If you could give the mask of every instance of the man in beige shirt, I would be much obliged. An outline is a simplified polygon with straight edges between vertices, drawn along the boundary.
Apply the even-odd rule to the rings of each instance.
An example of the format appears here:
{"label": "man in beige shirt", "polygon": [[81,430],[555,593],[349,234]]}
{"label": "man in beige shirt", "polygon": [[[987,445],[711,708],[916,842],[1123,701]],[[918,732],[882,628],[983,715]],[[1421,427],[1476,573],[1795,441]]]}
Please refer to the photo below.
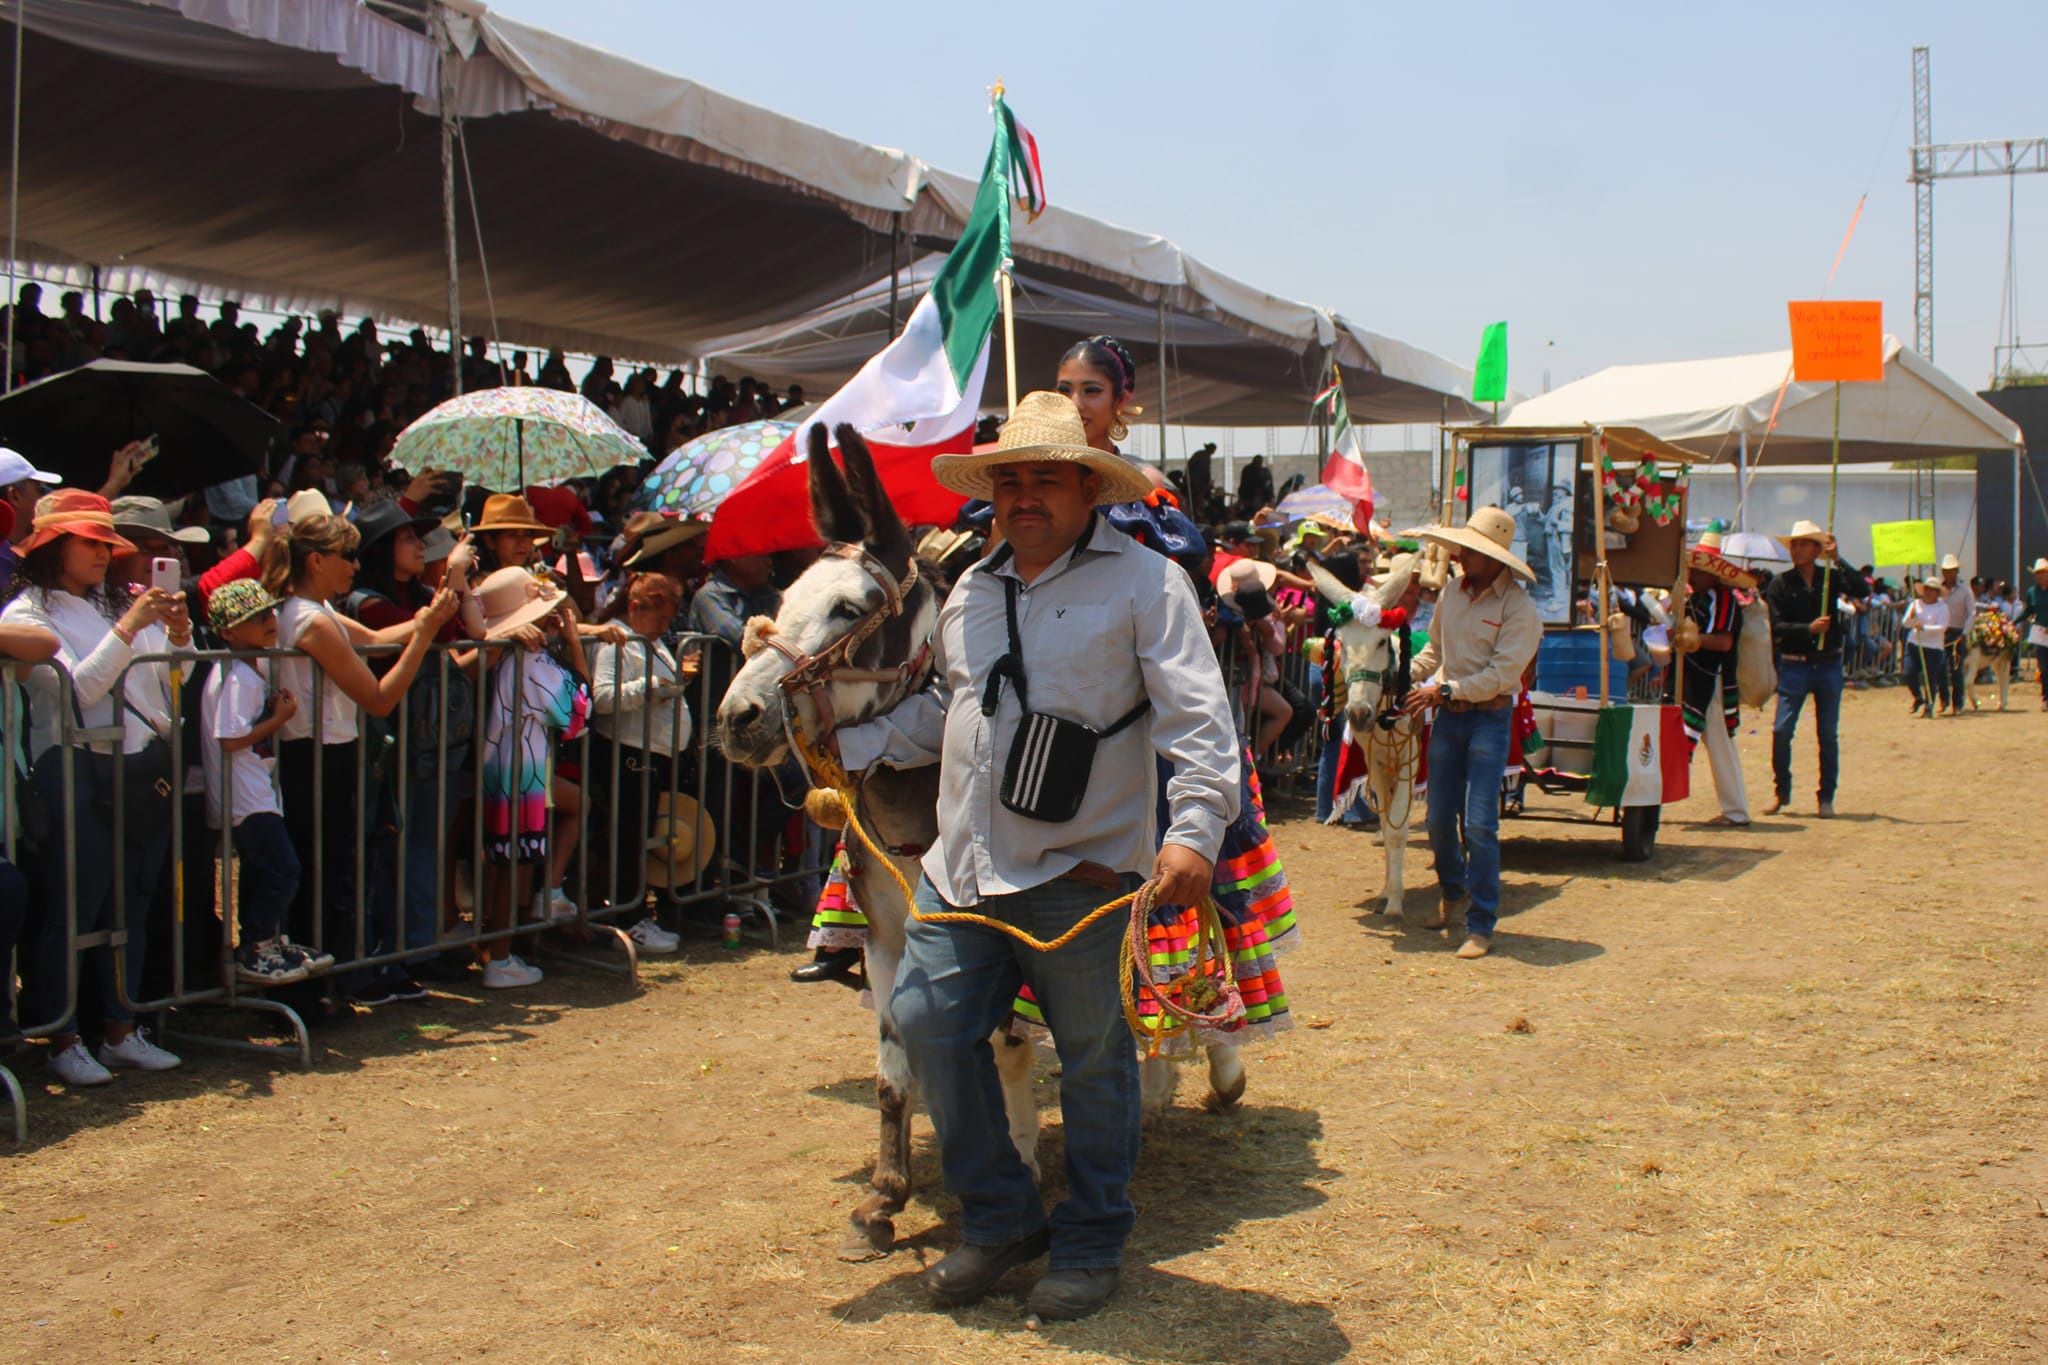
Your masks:
{"label": "man in beige shirt", "polygon": [[1515,520],[1498,507],[1475,510],[1466,526],[1425,531],[1422,538],[1445,545],[1461,574],[1443,588],[1430,629],[1430,642],[1412,664],[1414,676],[1423,681],[1410,692],[1404,709],[1415,715],[1436,707],[1428,754],[1428,826],[1442,898],[1429,927],[1446,927],[1453,911],[1462,909],[1468,934],[1457,956],[1478,959],[1490,950],[1500,896],[1499,801],[1507,759],[1514,701],[1543,632],[1537,607],[1518,581],[1534,578],[1529,566],[1511,553]]}

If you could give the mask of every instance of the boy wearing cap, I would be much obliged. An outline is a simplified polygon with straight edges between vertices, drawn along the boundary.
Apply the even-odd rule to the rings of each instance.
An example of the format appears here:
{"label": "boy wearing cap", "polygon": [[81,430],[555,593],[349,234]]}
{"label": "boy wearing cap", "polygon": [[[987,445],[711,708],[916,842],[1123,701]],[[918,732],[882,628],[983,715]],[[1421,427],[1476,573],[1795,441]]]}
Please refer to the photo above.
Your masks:
{"label": "boy wearing cap", "polygon": [[[300,863],[283,819],[273,736],[297,712],[297,701],[288,690],[271,691],[259,660],[228,659],[210,673],[201,697],[202,756],[209,825],[228,828],[239,860],[239,942],[234,955],[236,980],[261,987],[289,984],[332,966],[333,956],[292,944],[284,932],[287,912],[300,880]],[[236,580],[214,593],[207,608],[210,628],[232,651],[254,652],[277,648],[276,600],[255,580]]]}

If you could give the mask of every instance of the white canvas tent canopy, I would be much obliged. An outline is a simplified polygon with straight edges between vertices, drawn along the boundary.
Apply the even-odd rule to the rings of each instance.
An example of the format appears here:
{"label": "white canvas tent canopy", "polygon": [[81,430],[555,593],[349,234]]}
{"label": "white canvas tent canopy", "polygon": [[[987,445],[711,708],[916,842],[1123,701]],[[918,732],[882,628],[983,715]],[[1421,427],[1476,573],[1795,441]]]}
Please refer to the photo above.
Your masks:
{"label": "white canvas tent canopy", "polygon": [[[262,308],[332,307],[390,318],[441,319],[449,313],[443,174],[454,180],[463,331],[535,346],[559,346],[669,363],[699,360],[725,341],[825,313],[889,280],[896,263],[950,243],[964,220],[974,186],[900,151],[870,146],[493,12],[477,0],[449,0],[442,10],[451,61],[411,0],[3,0],[0,18],[25,18],[19,258],[57,266],[150,270],[158,280],[218,287]],[[1015,229],[1019,265],[1104,313],[1154,324],[1131,339],[1194,346],[1216,328],[1235,337],[1197,377],[1215,401],[1173,416],[1210,422],[1299,420],[1329,352],[1351,367],[1353,415],[1362,420],[1468,419],[1467,373],[1446,361],[1347,324],[1331,311],[1279,298],[1210,269],[1169,241],[1057,208]],[[442,114],[460,119],[459,161],[442,163]],[[812,380],[823,390],[852,372],[849,364]]]}
{"label": "white canvas tent canopy", "polygon": [[[1826,463],[1830,458],[1833,424],[1834,384],[1790,383],[1779,406],[1778,393],[1791,374],[1790,350],[1691,361],[1611,367],[1515,406],[1501,425],[1510,427],[1625,423],[1643,428],[1706,461],[1739,459],[1771,465]],[[1852,463],[1900,461],[1989,452],[2013,453],[2021,441],[2020,428],[1926,360],[1887,335],[1884,382],[1841,385],[1841,460]]]}

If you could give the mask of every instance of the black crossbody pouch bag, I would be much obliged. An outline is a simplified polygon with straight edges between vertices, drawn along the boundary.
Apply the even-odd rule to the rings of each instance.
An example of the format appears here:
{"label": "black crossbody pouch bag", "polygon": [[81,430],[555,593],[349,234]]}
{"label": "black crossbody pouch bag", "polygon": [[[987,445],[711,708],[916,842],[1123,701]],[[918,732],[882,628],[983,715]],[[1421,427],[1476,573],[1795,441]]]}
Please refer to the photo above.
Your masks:
{"label": "black crossbody pouch bag", "polygon": [[1014,578],[1004,578],[1006,620],[1010,650],[995,666],[983,696],[982,711],[985,717],[995,716],[1003,679],[1008,676],[1014,683],[1022,715],[1006,759],[998,797],[1005,808],[1026,818],[1053,823],[1069,821],[1079,812],[1086,793],[1097,745],[1133,724],[1150,709],[1149,697],[1100,732],[1085,724],[1030,709],[1022,661],[1022,649],[1016,607],[1019,586]]}

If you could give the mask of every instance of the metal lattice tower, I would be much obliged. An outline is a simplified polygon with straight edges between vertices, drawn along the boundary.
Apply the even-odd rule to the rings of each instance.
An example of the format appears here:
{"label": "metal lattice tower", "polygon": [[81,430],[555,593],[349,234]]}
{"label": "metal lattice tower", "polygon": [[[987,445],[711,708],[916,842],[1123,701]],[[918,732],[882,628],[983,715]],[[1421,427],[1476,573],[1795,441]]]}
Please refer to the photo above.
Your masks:
{"label": "metal lattice tower", "polygon": [[1931,361],[1934,353],[1933,282],[1933,152],[1931,130],[1931,83],[1929,47],[1920,44],[1912,49],[1914,140],[1912,151],[1912,179],[1915,186],[1915,351]]}

